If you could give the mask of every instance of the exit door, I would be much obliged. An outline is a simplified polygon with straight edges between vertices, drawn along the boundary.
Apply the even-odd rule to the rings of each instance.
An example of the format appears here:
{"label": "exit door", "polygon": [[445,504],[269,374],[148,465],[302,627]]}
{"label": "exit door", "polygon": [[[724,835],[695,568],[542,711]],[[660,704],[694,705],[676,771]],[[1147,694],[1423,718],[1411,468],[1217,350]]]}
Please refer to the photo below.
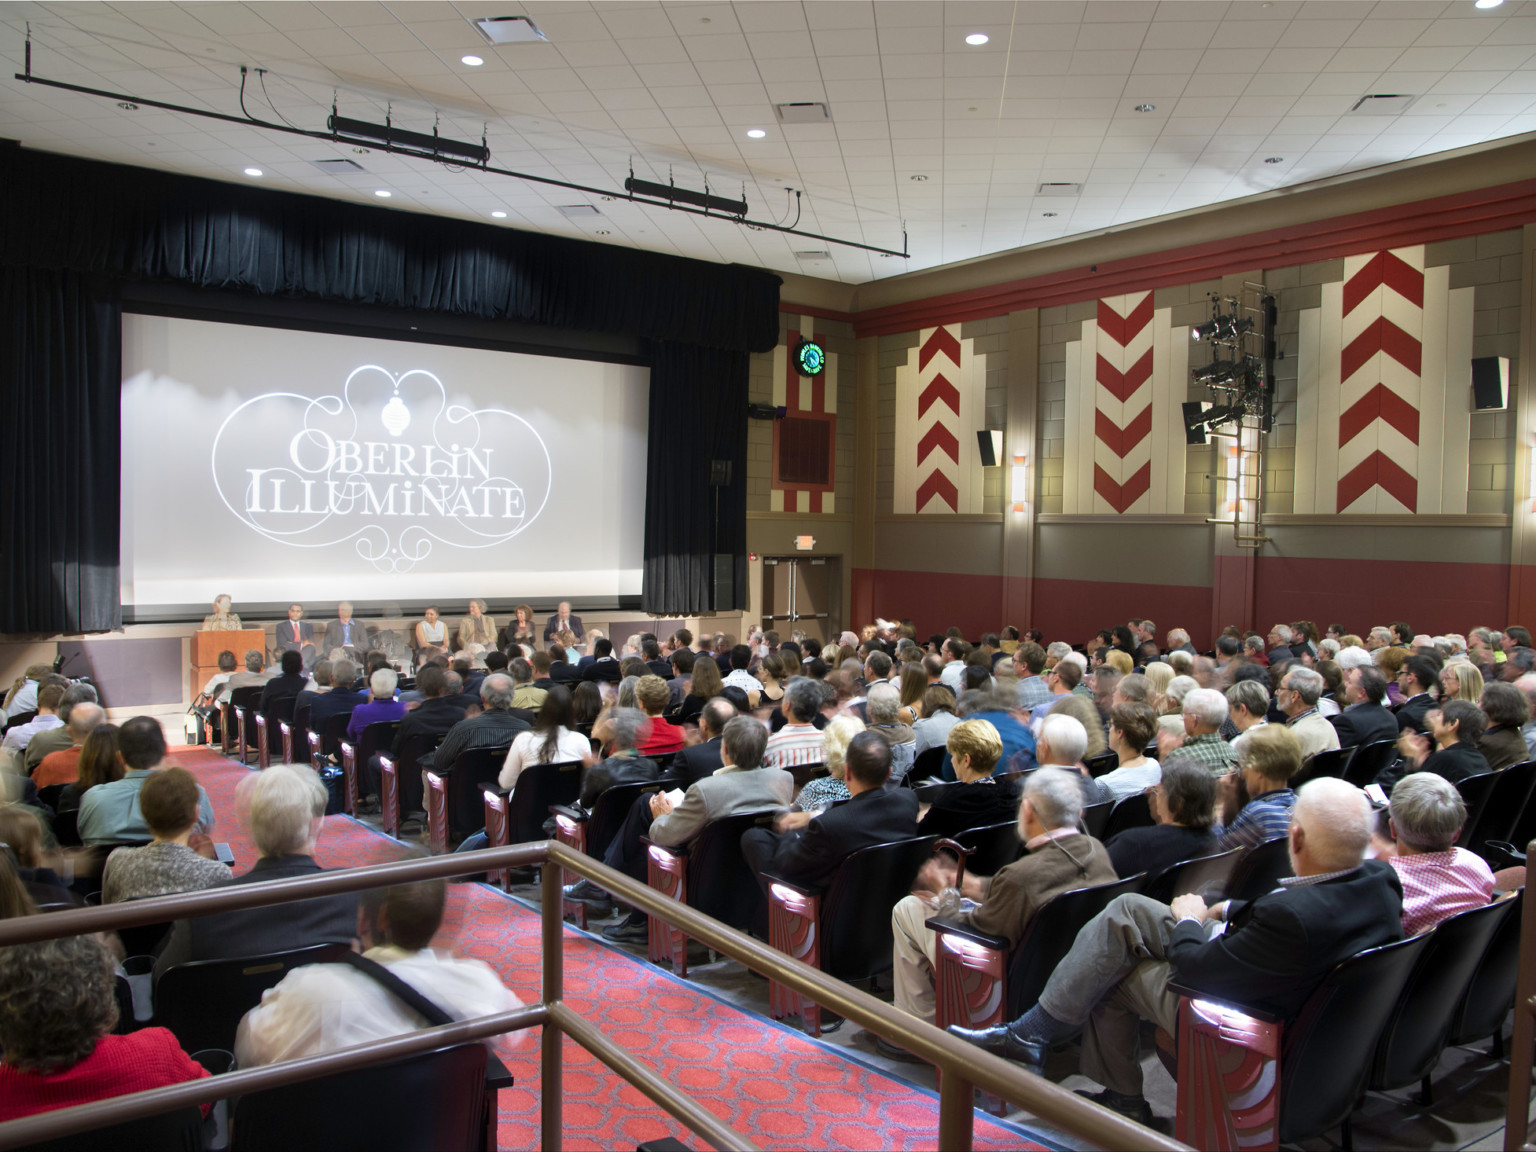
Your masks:
{"label": "exit door", "polygon": [[820,645],[836,634],[836,602],[840,589],[839,559],[835,557],[767,556],[763,558],[763,629],[776,630],[787,640],[793,630],[800,629]]}

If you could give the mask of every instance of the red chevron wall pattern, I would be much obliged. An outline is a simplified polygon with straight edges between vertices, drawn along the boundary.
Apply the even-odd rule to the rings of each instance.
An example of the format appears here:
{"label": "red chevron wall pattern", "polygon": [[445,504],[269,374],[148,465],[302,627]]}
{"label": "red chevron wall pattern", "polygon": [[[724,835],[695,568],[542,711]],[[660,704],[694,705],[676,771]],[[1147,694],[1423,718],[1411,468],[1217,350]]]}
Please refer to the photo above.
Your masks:
{"label": "red chevron wall pattern", "polygon": [[1099,300],[1097,310],[1097,342],[1094,428],[1096,441],[1093,476],[1094,491],[1118,513],[1125,513],[1148,492],[1151,484],[1151,448],[1148,438],[1153,426],[1151,379],[1154,365],[1153,330],[1154,301],[1151,291]]}
{"label": "red chevron wall pattern", "polygon": [[1342,304],[1343,326],[1340,362],[1339,474],[1335,510],[1342,513],[1377,486],[1408,512],[1418,511],[1417,469],[1420,441],[1420,399],[1424,328],[1424,287],[1423,246],[1346,258]]}
{"label": "red chevron wall pattern", "polygon": [[944,472],[934,453],[943,452],[956,467],[960,460],[960,442],[953,425],[960,416],[960,395],[949,375],[958,375],[961,357],[960,342],[947,328],[939,327],[934,329],[921,346],[918,361],[919,376],[928,381],[918,396],[918,425],[924,429],[919,439],[914,463],[919,475],[916,506],[921,511],[935,495],[953,511],[959,511],[959,496],[957,486]]}
{"label": "red chevron wall pattern", "polygon": [[908,350],[907,363],[898,369],[893,507],[897,513],[972,513],[980,510],[981,471],[974,439],[983,402],[983,358],[973,354],[971,341],[961,339],[958,324],[921,330],[917,346]]}

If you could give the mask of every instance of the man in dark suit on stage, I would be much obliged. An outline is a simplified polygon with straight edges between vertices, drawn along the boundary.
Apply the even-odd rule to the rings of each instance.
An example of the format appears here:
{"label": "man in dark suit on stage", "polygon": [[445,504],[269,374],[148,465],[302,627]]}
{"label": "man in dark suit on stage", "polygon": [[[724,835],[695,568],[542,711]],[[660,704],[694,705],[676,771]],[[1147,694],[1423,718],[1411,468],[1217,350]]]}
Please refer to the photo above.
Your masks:
{"label": "man in dark suit on stage", "polygon": [[550,642],[559,631],[569,629],[578,641],[584,636],[581,618],[572,614],[570,602],[563,601],[558,604],[557,612],[548,618],[544,634],[545,643]]}
{"label": "man in dark suit on stage", "polygon": [[314,632],[313,625],[302,619],[304,612],[303,606],[296,603],[289,606],[287,619],[276,626],[275,632],[274,647],[277,652],[296,651],[300,653],[304,667],[307,671],[315,663],[318,654],[314,644]]}
{"label": "man in dark suit on stage", "polygon": [[891,746],[879,733],[867,731],[854,736],[845,754],[846,783],[852,798],[812,818],[806,813],[791,813],[780,819],[780,832],[755,827],[744,834],[741,843],[743,856],[766,890],[769,876],[811,889],[824,886],[845,858],[861,848],[917,836],[918,798],[909,788],[885,789],[891,766]]}
{"label": "man in dark suit on stage", "polygon": [[[1146,1124],[1153,1116],[1142,1094],[1139,1033],[1142,1018],[1176,1034],[1179,999],[1169,982],[1193,986],[1217,1000],[1255,1007],[1287,1019],[1293,1019],[1331,968],[1358,952],[1402,938],[1402,887],[1394,869],[1384,861],[1364,859],[1370,838],[1370,804],[1362,791],[1337,778],[1320,778],[1301,787],[1288,835],[1293,874],[1275,890],[1249,903],[1230,901],[1208,908],[1198,894],[1179,896],[1168,906],[1140,895],[1120,896],[1083,928],[1065,959],[1056,967],[1034,1008],[1012,1023],[975,1031],[951,1025],[950,1032],[1040,1073],[1051,1041],[1084,1025],[1081,1072],[1106,1087],[1090,1099]],[[1211,921],[1226,921],[1225,934],[1210,936]]]}
{"label": "man in dark suit on stage", "polygon": [[1345,675],[1346,699],[1348,703],[1343,711],[1328,718],[1338,733],[1340,746],[1346,748],[1382,741],[1395,741],[1398,734],[1397,720],[1382,703],[1386,696],[1387,682],[1382,672],[1373,665],[1350,668]]}

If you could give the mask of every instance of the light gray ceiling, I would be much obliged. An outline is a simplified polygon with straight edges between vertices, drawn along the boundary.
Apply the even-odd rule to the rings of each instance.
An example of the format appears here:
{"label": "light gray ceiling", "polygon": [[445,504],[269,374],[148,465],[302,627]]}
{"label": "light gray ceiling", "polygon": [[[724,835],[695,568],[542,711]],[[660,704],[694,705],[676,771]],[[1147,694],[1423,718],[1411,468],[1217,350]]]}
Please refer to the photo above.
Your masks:
{"label": "light gray ceiling", "polygon": [[[378,189],[397,207],[508,225],[711,260],[740,262],[859,283],[1536,130],[1536,5],[1528,0],[1482,12],[1469,0],[1087,0],[767,0],[763,2],[268,2],[0,3],[0,134],[34,147],[236,181],[252,166],[267,186],[377,204]],[[145,108],[20,83],[25,26],[31,24],[36,75],[237,114],[240,64],[269,70],[246,86],[250,114],[322,129],[335,90],[342,114],[381,122],[389,105],[399,126],[473,141],[487,133],[494,165],[612,189],[629,173],[748,199],[752,216],[780,221],[795,212],[786,187],[802,191],[800,227],[899,250],[905,225],[912,258],[897,259],[619,201],[596,201],[601,216],[569,220],[558,207],[596,198],[537,184]],[[493,47],[477,33],[470,19],[523,14],[533,18],[549,42]],[[779,125],[773,103],[825,100],[833,121],[819,125]],[[1361,96],[1388,93],[1416,98],[1395,116],[1350,112]],[[365,170],[342,177],[316,169],[313,160],[352,158]],[[1037,195],[1040,182],[1081,183],[1077,197]],[[796,257],[805,250],[828,250],[827,260]],[[975,31],[991,38],[978,48],[964,42]]]}

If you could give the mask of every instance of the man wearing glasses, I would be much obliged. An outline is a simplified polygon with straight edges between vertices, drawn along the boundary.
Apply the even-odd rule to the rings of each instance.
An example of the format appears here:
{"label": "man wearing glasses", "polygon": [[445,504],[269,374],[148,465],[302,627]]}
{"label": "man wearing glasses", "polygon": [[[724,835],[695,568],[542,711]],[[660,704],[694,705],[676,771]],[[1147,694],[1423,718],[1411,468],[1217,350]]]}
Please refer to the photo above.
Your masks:
{"label": "man wearing glasses", "polygon": [[1436,703],[1435,690],[1438,685],[1438,667],[1435,661],[1426,656],[1417,655],[1408,658],[1401,667],[1397,679],[1398,686],[1405,698],[1404,703],[1397,709],[1396,718],[1399,732],[1411,729],[1417,732],[1427,731],[1425,715]]}

